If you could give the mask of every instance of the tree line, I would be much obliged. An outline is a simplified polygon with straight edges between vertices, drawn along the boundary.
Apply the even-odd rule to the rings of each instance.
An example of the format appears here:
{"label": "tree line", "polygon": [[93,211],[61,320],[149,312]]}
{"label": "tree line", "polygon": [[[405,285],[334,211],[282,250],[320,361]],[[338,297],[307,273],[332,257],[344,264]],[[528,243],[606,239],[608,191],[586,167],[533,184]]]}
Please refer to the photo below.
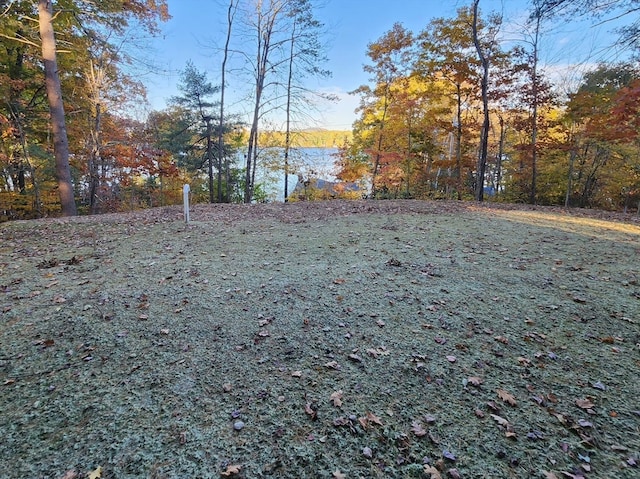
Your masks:
{"label": "tree line", "polygon": [[[481,15],[481,0],[474,0],[451,18],[435,18],[416,34],[397,24],[380,38],[368,45],[366,70],[372,81],[353,92],[360,97],[359,117],[354,126],[353,139],[342,147],[339,160],[341,180],[369,183],[373,198],[450,198],[518,202],[625,210],[640,206],[640,149],[638,123],[640,83],[640,70],[637,64],[638,38],[640,2],[636,0],[603,1],[595,0],[532,0],[521,40],[501,34],[506,20],[497,14]],[[633,20],[617,30],[619,46],[628,48],[629,61],[601,64],[587,71],[576,85],[557,85],[547,74],[540,63],[545,27],[552,22],[568,21],[590,15],[597,22],[621,16]]]}
{"label": "tree line", "polygon": [[[146,58],[148,40],[161,32],[161,24],[171,18],[167,0],[80,0],[0,0],[0,97],[6,99],[0,105],[0,219],[26,218],[60,214],[97,213],[178,203],[182,182],[191,182],[195,201],[227,202],[260,201],[265,195],[255,175],[262,150],[263,126],[276,114],[287,118],[283,146],[286,152],[296,144],[294,130],[297,120],[311,109],[315,93],[303,88],[306,76],[326,76],[322,39],[323,25],[314,18],[314,6],[310,0],[229,0],[224,10],[225,43],[211,58],[220,64],[221,75],[216,84],[189,61],[181,72],[178,86],[179,94],[169,100],[166,109],[138,114],[146,101],[146,87],[139,79],[142,74],[159,68]],[[243,109],[252,111],[250,121],[244,121],[225,104],[225,89],[232,73],[237,83],[251,84]],[[244,70],[230,72],[227,63],[232,56],[243,58]],[[239,150],[245,151],[244,165],[237,162]]]}
{"label": "tree line", "polygon": [[[306,88],[307,78],[327,76],[323,25],[316,20],[313,0],[228,0],[223,10],[224,42],[211,59],[221,65],[215,82],[188,61],[182,70],[176,94],[162,110],[135,115],[146,99],[140,72],[157,68],[144,57],[145,44],[170,17],[167,0],[37,0],[0,0],[0,159],[0,220],[106,212],[179,203],[182,183],[189,182],[196,201],[223,202],[265,201],[267,197],[256,171],[265,164],[285,179],[285,199],[289,193],[288,176],[300,172],[294,153],[300,133],[295,126],[312,114],[317,93]],[[640,0],[532,0],[522,41],[504,40],[504,18],[494,13],[483,15],[481,0],[472,0],[453,17],[432,19],[421,32],[411,32],[398,24],[367,47],[369,83],[353,91],[361,100],[352,134],[342,140],[337,161],[342,182],[360,182],[373,198],[447,198],[510,201],[626,210],[640,201],[640,159],[638,148],[638,102],[640,74],[637,63]],[[603,63],[588,72],[573,89],[563,91],[547,77],[539,59],[546,25],[590,14],[596,22],[620,16],[631,20],[617,31],[631,54],[625,63]],[[248,121],[227,104],[226,88],[231,79],[249,85],[243,105]],[[242,72],[228,66],[232,57],[244,59]],[[274,117],[286,119],[274,128]]]}

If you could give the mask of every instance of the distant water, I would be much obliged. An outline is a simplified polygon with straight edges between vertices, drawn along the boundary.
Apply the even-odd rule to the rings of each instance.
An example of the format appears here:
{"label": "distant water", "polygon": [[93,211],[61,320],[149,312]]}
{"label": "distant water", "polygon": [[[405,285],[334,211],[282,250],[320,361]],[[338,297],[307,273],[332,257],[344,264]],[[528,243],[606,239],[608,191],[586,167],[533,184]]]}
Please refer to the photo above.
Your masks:
{"label": "distant water", "polygon": [[[298,181],[297,172],[301,173],[305,179],[311,177],[331,181],[336,181],[336,170],[335,163],[337,159],[334,155],[338,152],[338,148],[295,148],[290,151],[289,160],[290,170],[296,174],[288,174],[288,191],[290,195],[295,188]],[[256,172],[257,182],[265,183],[270,201],[284,202],[284,151],[280,148],[274,148],[263,152]],[[274,164],[279,166],[279,170],[267,168],[267,164]]]}

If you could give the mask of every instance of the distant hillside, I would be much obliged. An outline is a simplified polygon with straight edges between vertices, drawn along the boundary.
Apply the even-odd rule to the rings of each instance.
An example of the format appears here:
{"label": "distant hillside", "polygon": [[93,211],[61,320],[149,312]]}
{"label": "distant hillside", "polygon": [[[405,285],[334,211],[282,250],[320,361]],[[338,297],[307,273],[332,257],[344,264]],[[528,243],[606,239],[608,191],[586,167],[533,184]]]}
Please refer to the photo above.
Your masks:
{"label": "distant hillside", "polygon": [[[316,148],[336,148],[342,146],[346,141],[351,139],[351,131],[316,129],[306,129],[308,130],[295,131],[291,133],[293,147]],[[263,132],[260,136],[260,144],[264,146],[283,146],[285,142],[285,132]]]}

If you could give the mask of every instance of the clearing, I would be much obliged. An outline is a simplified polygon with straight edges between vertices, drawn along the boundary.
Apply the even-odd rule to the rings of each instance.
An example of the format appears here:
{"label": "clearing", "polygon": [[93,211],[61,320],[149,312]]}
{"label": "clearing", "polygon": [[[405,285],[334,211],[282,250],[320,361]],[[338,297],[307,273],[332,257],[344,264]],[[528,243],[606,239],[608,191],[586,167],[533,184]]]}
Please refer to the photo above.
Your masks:
{"label": "clearing", "polygon": [[640,227],[637,217],[593,212],[449,202],[393,201],[332,202],[281,205],[197,205],[185,226],[179,207],[115,215],[0,224],[0,476],[4,478],[387,478],[636,478],[640,459]]}

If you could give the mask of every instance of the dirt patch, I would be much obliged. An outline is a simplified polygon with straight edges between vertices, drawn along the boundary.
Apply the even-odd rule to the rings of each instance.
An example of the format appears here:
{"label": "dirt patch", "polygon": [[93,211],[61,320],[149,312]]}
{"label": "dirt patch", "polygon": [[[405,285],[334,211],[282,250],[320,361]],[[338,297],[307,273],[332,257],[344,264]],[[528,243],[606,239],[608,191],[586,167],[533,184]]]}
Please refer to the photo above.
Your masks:
{"label": "dirt patch", "polygon": [[640,458],[640,384],[640,229],[636,217],[549,209],[408,201],[196,206],[186,226],[177,207],[128,214],[12,223],[0,225],[0,467],[5,478],[100,477],[104,478],[263,477],[293,478],[536,477],[637,478]]}

